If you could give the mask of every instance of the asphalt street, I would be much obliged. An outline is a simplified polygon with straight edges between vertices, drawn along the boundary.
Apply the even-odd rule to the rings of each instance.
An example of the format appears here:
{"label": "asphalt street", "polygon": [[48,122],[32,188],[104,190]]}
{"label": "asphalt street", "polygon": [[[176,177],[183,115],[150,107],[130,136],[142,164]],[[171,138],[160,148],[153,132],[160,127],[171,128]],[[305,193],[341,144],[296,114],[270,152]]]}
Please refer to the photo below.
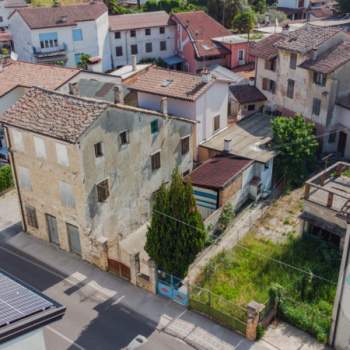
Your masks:
{"label": "asphalt street", "polygon": [[67,307],[65,318],[45,328],[45,338],[48,350],[77,349],[111,349],[115,350],[125,347],[136,336],[140,334],[147,337],[154,331],[156,324],[122,305],[118,305],[120,301],[118,297],[109,298],[94,289],[79,283],[71,283],[64,275],[39,261],[25,255],[1,242],[0,247],[0,267],[4,270],[36,288]]}

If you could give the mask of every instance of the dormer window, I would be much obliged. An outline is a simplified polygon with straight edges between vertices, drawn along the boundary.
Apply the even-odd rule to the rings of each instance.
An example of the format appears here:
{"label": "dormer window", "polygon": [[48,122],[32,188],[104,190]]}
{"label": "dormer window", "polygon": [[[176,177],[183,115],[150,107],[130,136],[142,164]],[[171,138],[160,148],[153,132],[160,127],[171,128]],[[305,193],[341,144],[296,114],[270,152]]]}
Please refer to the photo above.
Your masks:
{"label": "dormer window", "polygon": [[316,85],[324,86],[326,85],[327,75],[323,73],[319,72],[314,72],[313,75],[313,80]]}

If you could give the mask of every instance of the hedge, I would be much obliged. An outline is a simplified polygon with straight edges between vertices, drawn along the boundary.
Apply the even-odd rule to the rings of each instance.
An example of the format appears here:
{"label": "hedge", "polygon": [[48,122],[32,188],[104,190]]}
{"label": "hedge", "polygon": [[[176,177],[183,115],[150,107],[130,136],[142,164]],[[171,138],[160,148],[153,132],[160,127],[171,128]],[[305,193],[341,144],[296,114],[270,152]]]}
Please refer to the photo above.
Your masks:
{"label": "hedge", "polygon": [[0,168],[0,193],[1,193],[14,185],[14,184],[12,176],[11,167],[8,165],[6,165]]}

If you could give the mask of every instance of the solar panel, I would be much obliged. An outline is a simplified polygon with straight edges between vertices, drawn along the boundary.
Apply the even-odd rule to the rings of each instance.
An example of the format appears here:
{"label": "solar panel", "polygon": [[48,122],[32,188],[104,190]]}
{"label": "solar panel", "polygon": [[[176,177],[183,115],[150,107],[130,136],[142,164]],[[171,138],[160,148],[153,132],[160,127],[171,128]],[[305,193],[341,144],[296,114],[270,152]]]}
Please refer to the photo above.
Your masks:
{"label": "solar panel", "polygon": [[2,327],[19,320],[32,315],[38,312],[48,309],[54,305],[49,301],[44,298],[33,291],[23,286],[0,272],[0,327]]}

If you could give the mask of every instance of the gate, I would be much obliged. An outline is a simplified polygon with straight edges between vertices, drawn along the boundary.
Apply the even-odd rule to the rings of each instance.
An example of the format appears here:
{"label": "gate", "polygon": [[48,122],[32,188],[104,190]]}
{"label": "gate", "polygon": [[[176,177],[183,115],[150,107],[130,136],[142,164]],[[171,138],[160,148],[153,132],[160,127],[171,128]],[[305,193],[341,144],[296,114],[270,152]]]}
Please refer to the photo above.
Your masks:
{"label": "gate", "polygon": [[126,280],[130,281],[131,277],[130,268],[127,266],[116,260],[110,259],[108,259],[108,271],[109,271],[117,275],[122,278],[126,279]]}
{"label": "gate", "polygon": [[188,289],[181,279],[160,270],[158,270],[157,275],[157,293],[174,301],[182,305],[188,306]]}

